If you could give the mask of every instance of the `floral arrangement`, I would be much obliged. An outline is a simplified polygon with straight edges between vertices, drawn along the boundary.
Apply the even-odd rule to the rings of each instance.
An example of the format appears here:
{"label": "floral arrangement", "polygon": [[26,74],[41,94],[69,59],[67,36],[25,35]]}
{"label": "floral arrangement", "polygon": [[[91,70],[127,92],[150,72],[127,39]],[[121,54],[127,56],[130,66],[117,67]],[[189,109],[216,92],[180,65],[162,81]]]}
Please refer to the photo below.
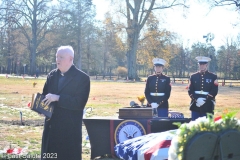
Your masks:
{"label": "floral arrangement", "polygon": [[143,95],[141,96],[136,97],[138,98],[139,102],[141,102],[142,107],[145,100],[145,96]]}
{"label": "floral arrangement", "polygon": [[6,147],[2,150],[0,150],[0,160],[2,156],[3,159],[7,158],[6,159],[16,158],[17,160],[17,158],[20,159],[24,159],[24,157],[26,157],[28,153],[28,152],[27,148],[15,148],[11,147],[11,144],[10,147]]}
{"label": "floral arrangement", "polygon": [[234,129],[240,132],[240,120],[239,120],[234,117],[236,113],[227,113],[227,114],[213,118],[213,115],[210,114],[206,117],[202,117],[188,123],[182,124],[178,130],[177,129],[176,135],[172,140],[171,145],[169,149],[169,155],[168,159],[171,160],[181,160],[185,158],[184,152],[185,148],[186,148],[189,141],[195,135],[201,132],[212,132],[217,134],[229,129]]}

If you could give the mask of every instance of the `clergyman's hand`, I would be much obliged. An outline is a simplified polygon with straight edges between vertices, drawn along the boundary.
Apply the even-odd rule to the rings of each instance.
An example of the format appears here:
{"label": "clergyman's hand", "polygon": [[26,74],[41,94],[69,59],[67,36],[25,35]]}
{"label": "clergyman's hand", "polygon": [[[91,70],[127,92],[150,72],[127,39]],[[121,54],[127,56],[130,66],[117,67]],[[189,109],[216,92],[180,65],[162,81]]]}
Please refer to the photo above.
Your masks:
{"label": "clergyman's hand", "polygon": [[48,93],[50,94],[47,94],[43,100],[43,101],[45,105],[49,105],[51,102],[58,101],[60,96],[59,95]]}

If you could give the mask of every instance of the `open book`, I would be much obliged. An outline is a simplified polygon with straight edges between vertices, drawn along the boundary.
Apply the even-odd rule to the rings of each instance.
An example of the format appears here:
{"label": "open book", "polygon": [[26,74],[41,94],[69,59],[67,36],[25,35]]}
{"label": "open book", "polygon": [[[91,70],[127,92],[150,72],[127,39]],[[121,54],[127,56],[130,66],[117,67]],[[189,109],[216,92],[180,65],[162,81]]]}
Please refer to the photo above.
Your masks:
{"label": "open book", "polygon": [[42,114],[49,118],[51,118],[54,108],[53,104],[51,102],[49,105],[45,105],[44,102],[41,101],[45,98],[45,96],[39,93],[36,93],[32,95],[31,109],[32,110],[40,114]]}

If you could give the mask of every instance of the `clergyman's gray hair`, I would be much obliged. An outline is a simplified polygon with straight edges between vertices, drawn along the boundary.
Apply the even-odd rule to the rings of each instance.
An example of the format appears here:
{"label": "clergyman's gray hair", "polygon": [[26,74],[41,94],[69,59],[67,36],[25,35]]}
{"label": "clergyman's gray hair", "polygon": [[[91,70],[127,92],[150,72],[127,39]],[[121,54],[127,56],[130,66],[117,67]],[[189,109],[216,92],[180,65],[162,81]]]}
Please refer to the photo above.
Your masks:
{"label": "clergyman's gray hair", "polygon": [[73,46],[68,46],[70,45],[66,46],[60,46],[57,51],[57,53],[60,51],[64,51],[74,58],[74,51],[72,47]]}

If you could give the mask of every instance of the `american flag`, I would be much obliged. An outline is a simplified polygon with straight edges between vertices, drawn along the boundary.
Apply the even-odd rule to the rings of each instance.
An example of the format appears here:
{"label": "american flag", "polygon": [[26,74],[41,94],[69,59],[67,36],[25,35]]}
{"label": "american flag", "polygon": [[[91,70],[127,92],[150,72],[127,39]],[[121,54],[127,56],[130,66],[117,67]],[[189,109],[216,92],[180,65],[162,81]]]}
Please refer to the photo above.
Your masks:
{"label": "american flag", "polygon": [[171,130],[163,132],[147,134],[147,135],[137,137],[132,139],[126,140],[118,144],[114,147],[115,151],[115,153],[120,159],[129,160],[167,160],[168,158],[168,151],[171,144],[172,137],[173,138],[176,134],[176,130]]}
{"label": "american flag", "polygon": [[179,119],[183,119],[184,117],[183,113],[178,112],[174,111],[169,111],[169,118],[177,119],[181,118]]}

